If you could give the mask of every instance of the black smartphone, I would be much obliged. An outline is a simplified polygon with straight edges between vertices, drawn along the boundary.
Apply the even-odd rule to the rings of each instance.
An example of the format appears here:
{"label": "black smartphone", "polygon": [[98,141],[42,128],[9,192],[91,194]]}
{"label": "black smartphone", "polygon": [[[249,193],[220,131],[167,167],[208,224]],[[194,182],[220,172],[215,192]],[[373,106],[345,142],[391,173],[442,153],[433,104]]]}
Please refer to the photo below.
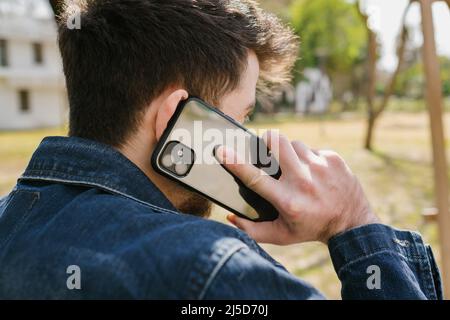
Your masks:
{"label": "black smartphone", "polygon": [[278,217],[278,212],[271,203],[247,187],[216,160],[214,153],[217,146],[224,145],[236,151],[245,162],[251,163],[273,178],[278,179],[282,173],[276,160],[271,154],[263,140],[248,130],[236,121],[197,97],[190,97],[180,103],[157,144],[151,159],[151,164],[155,171],[164,176],[179,183],[190,190],[198,193],[239,216],[254,221],[272,221]]}

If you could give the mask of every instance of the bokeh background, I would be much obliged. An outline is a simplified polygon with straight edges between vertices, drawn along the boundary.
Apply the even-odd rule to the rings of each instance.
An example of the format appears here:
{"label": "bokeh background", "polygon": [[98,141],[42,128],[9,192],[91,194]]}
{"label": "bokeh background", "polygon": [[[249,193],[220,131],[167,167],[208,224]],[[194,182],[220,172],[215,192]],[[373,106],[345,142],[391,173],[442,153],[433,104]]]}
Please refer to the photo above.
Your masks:
{"label": "bokeh background", "polygon": [[[274,94],[258,96],[257,109],[246,126],[261,129],[277,128],[293,139],[298,139],[315,148],[330,148],[340,152],[360,179],[374,209],[384,222],[402,228],[419,230],[434,249],[438,262],[442,261],[441,243],[439,239],[431,138],[426,96],[425,64],[430,61],[424,60],[420,2],[405,0],[283,0],[273,1],[259,1],[263,7],[277,15],[294,28],[301,40],[300,55],[293,74],[293,81]],[[58,8],[58,1],[36,0],[0,0],[0,195],[7,194],[23,171],[32,153],[44,136],[66,134],[68,106],[57,48],[54,16],[51,5]],[[331,298],[340,298],[340,285],[332,266],[326,246],[316,243],[283,247],[264,245],[266,249],[292,272],[310,282]],[[450,134],[450,1],[443,0],[432,3],[434,30],[438,59],[438,75],[442,84],[440,90],[443,111],[442,118],[438,119],[444,125],[445,143],[441,150],[449,157],[448,138]],[[225,212],[219,208],[214,208],[213,218],[225,223]],[[448,171],[439,173],[448,184]]]}

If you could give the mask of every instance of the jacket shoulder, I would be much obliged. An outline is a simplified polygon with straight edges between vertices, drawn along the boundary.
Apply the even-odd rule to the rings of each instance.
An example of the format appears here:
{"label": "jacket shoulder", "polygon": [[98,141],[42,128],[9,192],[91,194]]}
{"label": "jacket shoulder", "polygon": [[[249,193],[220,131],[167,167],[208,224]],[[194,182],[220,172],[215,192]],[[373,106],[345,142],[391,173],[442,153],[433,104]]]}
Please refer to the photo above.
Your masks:
{"label": "jacket shoulder", "polygon": [[[132,288],[140,288],[131,296],[142,298],[175,299],[199,299],[204,293],[205,289],[228,259],[236,252],[244,248],[258,251],[262,250],[256,243],[240,230],[219,222],[181,213],[150,205],[140,203],[130,199],[116,195],[97,193],[78,203],[78,211],[83,213],[84,217],[95,215],[95,222],[91,231],[102,235],[102,240],[95,245],[102,251],[109,251],[114,260],[121,262],[105,266],[110,270],[109,274],[114,278],[113,282],[130,281],[129,276],[133,275],[134,282],[140,283]],[[117,272],[117,265],[126,265],[127,274]],[[83,219],[88,226],[92,224]]]}

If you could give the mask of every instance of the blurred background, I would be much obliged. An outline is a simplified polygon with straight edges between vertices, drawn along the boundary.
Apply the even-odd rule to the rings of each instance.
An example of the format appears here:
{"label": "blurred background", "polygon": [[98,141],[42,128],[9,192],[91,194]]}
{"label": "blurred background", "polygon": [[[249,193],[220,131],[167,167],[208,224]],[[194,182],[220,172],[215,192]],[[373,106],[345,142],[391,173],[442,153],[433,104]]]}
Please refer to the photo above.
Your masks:
{"label": "blurred background", "polygon": [[[247,126],[260,129],[278,128],[292,139],[298,139],[315,148],[331,148],[341,153],[363,184],[374,210],[384,222],[402,228],[419,230],[427,242],[431,243],[441,267],[450,272],[450,222],[448,211],[448,139],[450,131],[450,0],[435,1],[383,0],[267,0],[259,2],[264,8],[280,17],[294,28],[301,41],[299,59],[293,74],[293,81],[271,96],[259,94],[256,110]],[[0,196],[8,193],[25,167],[32,153],[45,135],[66,135],[68,105],[57,44],[54,13],[59,7],[58,1],[46,0],[0,0]],[[331,298],[340,298],[340,285],[324,245],[314,243],[283,247],[263,246],[292,272],[310,282]],[[225,222],[223,209],[215,208],[213,218]]]}

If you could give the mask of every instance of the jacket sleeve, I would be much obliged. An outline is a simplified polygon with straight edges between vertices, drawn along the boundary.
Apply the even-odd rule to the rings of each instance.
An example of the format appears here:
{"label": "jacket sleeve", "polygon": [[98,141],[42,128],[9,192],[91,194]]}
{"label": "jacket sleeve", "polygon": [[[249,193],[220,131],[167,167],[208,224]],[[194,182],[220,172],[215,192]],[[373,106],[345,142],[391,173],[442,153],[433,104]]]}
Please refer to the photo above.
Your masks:
{"label": "jacket sleeve", "polygon": [[[380,224],[375,224],[357,228],[334,237],[329,241],[329,249],[334,266],[342,285],[342,299],[442,299],[442,294],[439,272],[432,256],[430,248],[423,244],[421,237],[417,233],[397,230]],[[234,253],[220,268],[204,290],[203,299],[322,299],[323,295],[310,285],[291,274],[263,252],[250,246],[246,246]]]}
{"label": "jacket sleeve", "polygon": [[258,252],[253,250],[248,247],[244,247],[233,254],[221,268],[205,290],[205,294],[200,298],[207,299],[217,299],[248,300],[265,299],[269,300],[286,299],[325,299],[316,289],[305,282],[295,277],[278,264],[274,263],[272,259],[267,259]]}
{"label": "jacket sleeve", "polygon": [[440,275],[430,247],[424,243],[420,235],[415,232],[397,230],[388,226],[379,224],[374,224],[356,228],[334,237],[330,240],[328,245],[333,264],[342,285],[342,299],[443,299]]}

